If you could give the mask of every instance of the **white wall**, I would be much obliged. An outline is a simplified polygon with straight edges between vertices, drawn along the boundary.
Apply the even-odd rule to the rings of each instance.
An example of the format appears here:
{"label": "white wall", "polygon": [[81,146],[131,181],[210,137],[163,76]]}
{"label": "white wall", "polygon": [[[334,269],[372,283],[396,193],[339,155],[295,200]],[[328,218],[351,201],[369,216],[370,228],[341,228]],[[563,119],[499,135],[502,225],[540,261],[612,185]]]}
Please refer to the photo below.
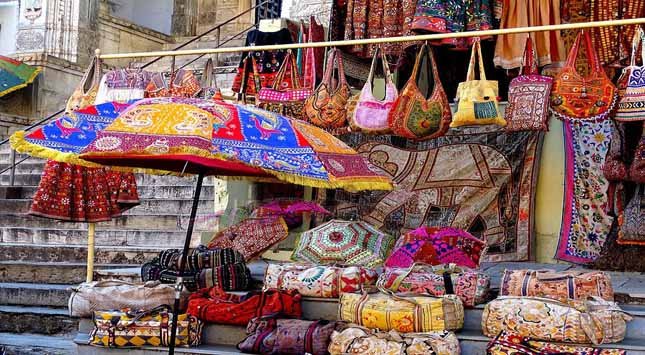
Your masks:
{"label": "white wall", "polygon": [[16,35],[18,24],[19,12],[18,1],[11,1],[7,2],[0,2],[0,55],[10,55],[14,53],[16,48]]}
{"label": "white wall", "polygon": [[171,30],[173,9],[173,0],[109,0],[112,10],[111,15],[118,18],[121,18],[140,26],[152,29],[165,34],[171,34]]}

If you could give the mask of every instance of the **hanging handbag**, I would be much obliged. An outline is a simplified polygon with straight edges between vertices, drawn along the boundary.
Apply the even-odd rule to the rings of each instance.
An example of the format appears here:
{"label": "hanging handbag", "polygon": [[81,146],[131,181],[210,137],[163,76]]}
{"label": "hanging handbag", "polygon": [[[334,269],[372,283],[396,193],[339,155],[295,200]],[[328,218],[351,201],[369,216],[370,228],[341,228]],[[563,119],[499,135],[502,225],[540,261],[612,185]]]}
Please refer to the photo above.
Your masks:
{"label": "hanging handbag", "polygon": [[[397,89],[392,80],[386,56],[381,46],[379,46],[375,49],[369,74],[367,80],[360,93],[355,108],[351,111],[349,123],[353,130],[358,131],[362,131],[367,133],[382,134],[388,133],[389,129],[388,120],[388,115],[398,95]],[[378,59],[381,60],[383,71],[385,78],[385,96],[382,101],[375,98],[373,92],[373,80]],[[347,111],[350,112],[349,106]]]}
{"label": "hanging handbag", "polygon": [[511,332],[503,331],[487,345],[486,355],[507,355],[511,354],[516,355],[584,355],[625,355],[627,351],[620,349],[595,348],[584,346],[535,341]]}
{"label": "hanging handbag", "polygon": [[[295,57],[289,49],[271,88],[261,88],[257,96],[258,106],[263,109],[281,114],[290,117],[299,119],[303,119],[303,109],[305,100],[312,94],[312,90],[307,88],[302,88],[300,84],[301,80],[298,75]],[[288,71],[293,88],[285,88],[284,79]]]}
{"label": "hanging handbag", "polygon": [[628,122],[645,120],[645,65],[637,66],[636,61],[638,47],[641,46],[641,57],[645,62],[645,34],[640,26],[636,26],[637,28],[632,43],[631,61],[629,66],[623,69],[623,77],[627,78],[625,89],[619,91],[620,96],[617,111],[613,119],[619,121]]}
{"label": "hanging handbag", "polygon": [[213,74],[214,70],[214,66],[212,58],[209,58],[206,63],[202,74],[201,87],[201,91],[199,94],[199,98],[207,100],[214,100],[219,101],[223,100],[222,94],[217,84],[216,79]]}
{"label": "hanging handbag", "polygon": [[85,72],[80,82],[68,100],[66,106],[65,112],[69,114],[75,111],[95,104],[99,88],[102,72],[102,61],[96,56],[94,56],[88,68]]}
{"label": "hanging handbag", "polygon": [[641,184],[645,184],[645,121],[643,124],[641,136],[637,147],[635,151],[634,157],[629,169],[628,175],[630,181]]}
{"label": "hanging handbag", "polygon": [[490,278],[487,274],[454,265],[445,265],[433,266],[421,264],[414,264],[408,268],[387,268],[379,277],[377,285],[380,289],[386,289],[396,293],[402,293],[421,296],[425,295],[436,297],[452,294],[457,295],[462,301],[464,307],[473,307],[486,302],[490,289]]}
{"label": "hanging handbag", "polygon": [[622,216],[619,217],[619,222],[620,228],[617,242],[620,244],[633,245],[645,245],[645,189],[643,184],[639,184],[632,199],[627,204],[623,212]]}
{"label": "hanging handbag", "polygon": [[260,317],[252,319],[247,326],[247,337],[237,345],[238,349],[245,353],[269,355],[271,354],[292,355],[310,354],[311,355],[326,355],[330,340],[331,334],[335,330],[337,323],[332,321],[322,320],[313,321],[294,319],[277,319],[275,315],[266,317]]}
{"label": "hanging handbag", "polygon": [[357,292],[363,290],[370,290],[374,285],[378,277],[376,270],[357,266],[344,267],[289,263],[283,264],[269,264],[266,270],[264,280],[264,289],[297,290],[302,296],[330,298],[338,298],[341,292]]}
{"label": "hanging handbag", "polygon": [[[600,65],[598,57],[593,45],[588,31],[581,30],[571,48],[565,65],[555,78],[551,94],[551,110],[559,119],[570,122],[583,120],[588,121],[595,121],[604,120],[612,112],[617,100],[617,89],[607,76]],[[585,77],[581,76],[576,70],[575,66],[581,41],[583,37],[592,73]]]}
{"label": "hanging handbag", "polygon": [[529,130],[544,131],[548,131],[549,107],[549,97],[553,81],[551,77],[540,75],[535,60],[535,54],[531,37],[527,35],[527,38],[522,65],[520,69],[520,75],[512,80],[509,85],[508,96],[508,105],[505,111],[505,118],[507,122],[506,131],[512,132],[517,131],[525,131]]}
{"label": "hanging handbag", "polygon": [[614,301],[614,293],[609,275],[603,272],[597,271],[583,272],[585,271],[571,271],[557,272],[553,270],[505,270],[501,281],[500,296],[516,296],[539,297],[554,299],[562,302],[566,302],[570,300],[585,300],[591,297],[599,297],[607,301]]}
{"label": "hanging handbag", "polygon": [[[498,102],[498,82],[486,79],[485,70],[483,66],[483,59],[481,51],[481,44],[479,38],[475,38],[472,48],[471,56],[467,74],[466,81],[459,83],[455,100],[457,101],[457,110],[450,125],[451,128],[469,125],[479,125],[496,124],[505,127],[506,123],[500,112]],[[475,80],[475,66],[479,66],[480,80]]]}
{"label": "hanging handbag", "polygon": [[387,333],[375,331],[367,328],[354,325],[347,325],[334,331],[331,336],[331,340],[328,351],[332,355],[358,354],[367,355],[460,355],[460,349],[459,340],[453,332],[444,331],[425,333],[400,333],[393,331]]}
{"label": "hanging handbag", "polygon": [[[169,346],[173,316],[171,308],[166,304],[147,311],[94,311],[94,328],[90,334],[90,345],[107,347],[128,348],[148,346]],[[175,342],[175,346],[187,347],[200,345],[203,325],[198,319],[187,314],[179,314]]]}
{"label": "hanging handbag", "polygon": [[256,95],[260,88],[262,87],[260,75],[258,71],[256,59],[250,51],[243,60],[242,65],[234,79],[231,90],[236,93],[243,95],[247,95],[252,96]]}
{"label": "hanging handbag", "polygon": [[457,330],[462,328],[464,319],[464,311],[462,301],[456,295],[448,295],[440,297],[404,297],[395,295],[390,292],[367,294],[345,293],[341,294],[339,312],[339,319],[369,328],[379,329],[384,331],[395,330],[399,332],[426,332],[448,330]]}
{"label": "hanging handbag", "polygon": [[[346,81],[343,64],[342,52],[335,48],[329,51],[327,61],[328,61],[322,82],[305,102],[304,110],[306,119],[316,126],[329,129],[340,128],[346,126],[347,122],[347,102],[350,96],[350,88]],[[332,79],[334,71],[334,66],[337,61],[338,65],[338,80],[335,87],[333,84]]]}
{"label": "hanging handbag", "polygon": [[544,298],[502,296],[487,304],[482,315],[482,330],[484,335],[492,338],[496,336],[502,331],[509,331],[536,340],[571,343],[588,344],[602,344],[619,342],[624,339],[627,326],[626,322],[633,319],[621,310],[614,302],[608,302],[598,298],[587,301],[573,301],[566,303]]}
{"label": "hanging handbag", "polygon": [[216,233],[208,244],[208,248],[231,248],[240,252],[244,257],[247,262],[252,259],[259,256],[276,244],[288,237],[288,228],[283,218],[272,216],[270,217],[252,218],[248,218],[237,224]]}
{"label": "hanging handbag", "polygon": [[156,281],[147,282],[142,284],[137,284],[119,280],[107,280],[80,284],[80,285],[71,288],[71,294],[68,303],[68,308],[70,316],[75,317],[91,317],[94,311],[102,309],[121,309],[125,308],[149,310],[163,304],[171,304],[174,300],[175,288],[169,285],[163,285]]}
{"label": "hanging handbag", "polygon": [[[451,108],[440,80],[433,52],[427,44],[423,44],[420,49],[415,62],[411,76],[395,101],[388,117],[388,124],[393,134],[410,139],[430,139],[444,135],[448,129],[452,118]],[[426,56],[426,69],[429,75],[428,86],[433,85],[428,98],[420,90],[417,83],[422,59]]]}
{"label": "hanging handbag", "polygon": [[616,181],[618,182],[627,180],[628,176],[628,168],[624,161],[625,154],[624,153],[624,128],[620,122],[612,122],[612,131],[609,149],[605,159],[605,163],[603,165],[603,175],[610,181]]}
{"label": "hanging handbag", "polygon": [[191,295],[188,302],[187,312],[205,322],[213,323],[245,326],[252,318],[279,313],[285,317],[302,318],[301,296],[296,290],[286,291],[271,290],[261,291],[252,291],[243,295],[229,294],[217,288],[199,290]]}

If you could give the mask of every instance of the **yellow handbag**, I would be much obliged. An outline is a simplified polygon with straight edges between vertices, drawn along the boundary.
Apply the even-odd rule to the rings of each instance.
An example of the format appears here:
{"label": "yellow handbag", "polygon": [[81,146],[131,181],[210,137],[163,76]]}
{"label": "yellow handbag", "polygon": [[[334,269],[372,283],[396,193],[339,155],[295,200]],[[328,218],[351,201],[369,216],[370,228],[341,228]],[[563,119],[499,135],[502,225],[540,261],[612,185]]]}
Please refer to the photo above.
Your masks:
{"label": "yellow handbag", "polygon": [[340,298],[339,319],[370,328],[380,329],[386,331],[395,330],[402,333],[415,332],[424,332],[448,330],[457,330],[463,328],[464,312],[461,300],[456,295],[448,295],[441,297],[429,297],[425,296],[415,297],[403,297],[392,294],[380,293],[371,294],[365,293],[361,294],[343,293]]}
{"label": "yellow handbag", "polygon": [[[498,81],[486,80],[479,38],[476,38],[473,45],[466,81],[459,83],[456,96],[457,106],[457,110],[450,125],[451,128],[470,125],[479,125],[496,124],[502,126],[506,126],[506,122],[500,112],[498,102]],[[475,67],[477,63],[478,56],[480,79],[475,81]]]}

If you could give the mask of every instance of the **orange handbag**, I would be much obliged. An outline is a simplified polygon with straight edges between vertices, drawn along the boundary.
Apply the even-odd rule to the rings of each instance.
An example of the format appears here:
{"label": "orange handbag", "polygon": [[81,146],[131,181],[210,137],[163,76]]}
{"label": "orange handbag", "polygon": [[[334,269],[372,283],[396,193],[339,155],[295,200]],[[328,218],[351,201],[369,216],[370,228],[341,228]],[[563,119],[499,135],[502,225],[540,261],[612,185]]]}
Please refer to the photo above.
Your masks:
{"label": "orange handbag", "polygon": [[[347,125],[347,103],[350,96],[350,88],[346,81],[343,65],[342,55],[338,49],[334,48],[329,51],[328,56],[328,63],[321,83],[310,97],[305,102],[304,110],[306,119],[316,126],[331,129],[343,127]],[[335,60],[338,64],[338,84],[334,87],[332,82]]]}
{"label": "orange handbag", "polygon": [[[578,35],[571,49],[565,65],[561,71],[555,78],[551,95],[551,111],[560,119],[566,121],[597,121],[604,120],[611,113],[617,102],[617,89],[607,76],[601,67],[597,53],[594,48],[589,32],[582,30]],[[587,55],[592,71],[588,76],[582,76],[576,70],[575,65],[582,36],[584,39]]]}

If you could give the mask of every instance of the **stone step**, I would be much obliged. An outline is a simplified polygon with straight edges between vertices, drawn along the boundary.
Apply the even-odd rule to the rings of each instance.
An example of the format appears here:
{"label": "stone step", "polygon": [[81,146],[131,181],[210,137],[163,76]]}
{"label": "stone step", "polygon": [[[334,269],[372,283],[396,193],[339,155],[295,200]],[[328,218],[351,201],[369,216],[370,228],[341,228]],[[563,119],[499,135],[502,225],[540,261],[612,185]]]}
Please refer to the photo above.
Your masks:
{"label": "stone step", "polygon": [[[129,215],[156,215],[161,212],[172,212],[182,214],[190,214],[192,207],[193,199],[157,199],[153,200],[143,199],[140,204],[125,212]],[[4,200],[0,199],[0,211],[5,211],[15,213],[27,213],[32,205],[33,199],[12,199]],[[200,201],[198,205],[198,212],[214,211],[214,201],[200,197]]]}
{"label": "stone step", "polygon": [[[156,185],[138,185],[137,188],[138,194],[140,199],[192,199],[194,194],[194,186],[191,185],[177,186],[169,184],[158,184]],[[200,199],[213,200],[216,196],[215,187],[211,185],[206,185],[202,187]],[[22,186],[22,190],[20,193],[19,197],[25,199],[33,197],[37,189],[37,184],[30,186]]]}
{"label": "stone step", "polygon": [[[104,222],[100,222],[96,224],[97,230],[110,230],[122,228],[128,230],[150,230],[185,231],[188,225],[190,215],[166,214],[161,213],[157,215],[125,215],[121,217]],[[27,228],[52,228],[87,229],[87,223],[63,222],[45,218],[21,214],[4,213],[0,222],[0,227]],[[217,225],[217,219],[210,215],[198,215],[195,222],[194,231],[204,231],[213,230]]]}
{"label": "stone step", "polygon": [[6,355],[66,355],[76,353],[76,346],[71,336],[55,336],[35,334],[25,333],[20,334],[8,333],[0,333],[0,345],[4,346]]}
{"label": "stone step", "polygon": [[[35,158],[30,158],[23,162],[22,162],[15,167],[16,172],[21,173],[38,174],[42,173],[44,166],[46,161],[41,159]],[[9,162],[3,162],[0,155],[0,171],[10,166]]]}
{"label": "stone step", "polygon": [[28,283],[0,283],[0,305],[25,306],[54,307],[59,307],[63,308],[67,307],[70,293],[69,289],[73,285],[60,285]]}
{"label": "stone step", "polygon": [[[87,258],[87,245],[55,245],[37,244],[5,243],[0,251],[0,259],[7,261],[40,262],[62,263],[67,262],[75,263],[86,262]],[[95,248],[95,264],[141,264],[157,256],[166,247],[145,247],[99,246]]]}
{"label": "stone step", "polygon": [[[86,263],[47,263],[10,261],[0,260],[0,283],[29,283],[52,284],[78,284],[86,280]],[[123,268],[127,266],[123,264],[111,265],[99,264],[95,266],[95,273],[98,274],[101,269],[106,269]]]}
{"label": "stone step", "polygon": [[[173,248],[182,246],[186,235],[185,231],[145,230],[113,229],[100,229],[95,231],[95,244],[97,247],[104,246],[130,246],[134,247],[138,246],[142,247],[152,245],[161,245],[165,248]],[[43,228],[0,227],[0,242],[5,243],[43,244],[52,245],[85,245],[87,242],[87,229]],[[58,227],[66,227],[63,223]]]}
{"label": "stone step", "polygon": [[79,320],[68,316],[68,312],[66,308],[35,307],[13,306],[0,306],[0,332],[7,333],[30,333],[50,335],[59,335],[72,334],[77,331]]}

